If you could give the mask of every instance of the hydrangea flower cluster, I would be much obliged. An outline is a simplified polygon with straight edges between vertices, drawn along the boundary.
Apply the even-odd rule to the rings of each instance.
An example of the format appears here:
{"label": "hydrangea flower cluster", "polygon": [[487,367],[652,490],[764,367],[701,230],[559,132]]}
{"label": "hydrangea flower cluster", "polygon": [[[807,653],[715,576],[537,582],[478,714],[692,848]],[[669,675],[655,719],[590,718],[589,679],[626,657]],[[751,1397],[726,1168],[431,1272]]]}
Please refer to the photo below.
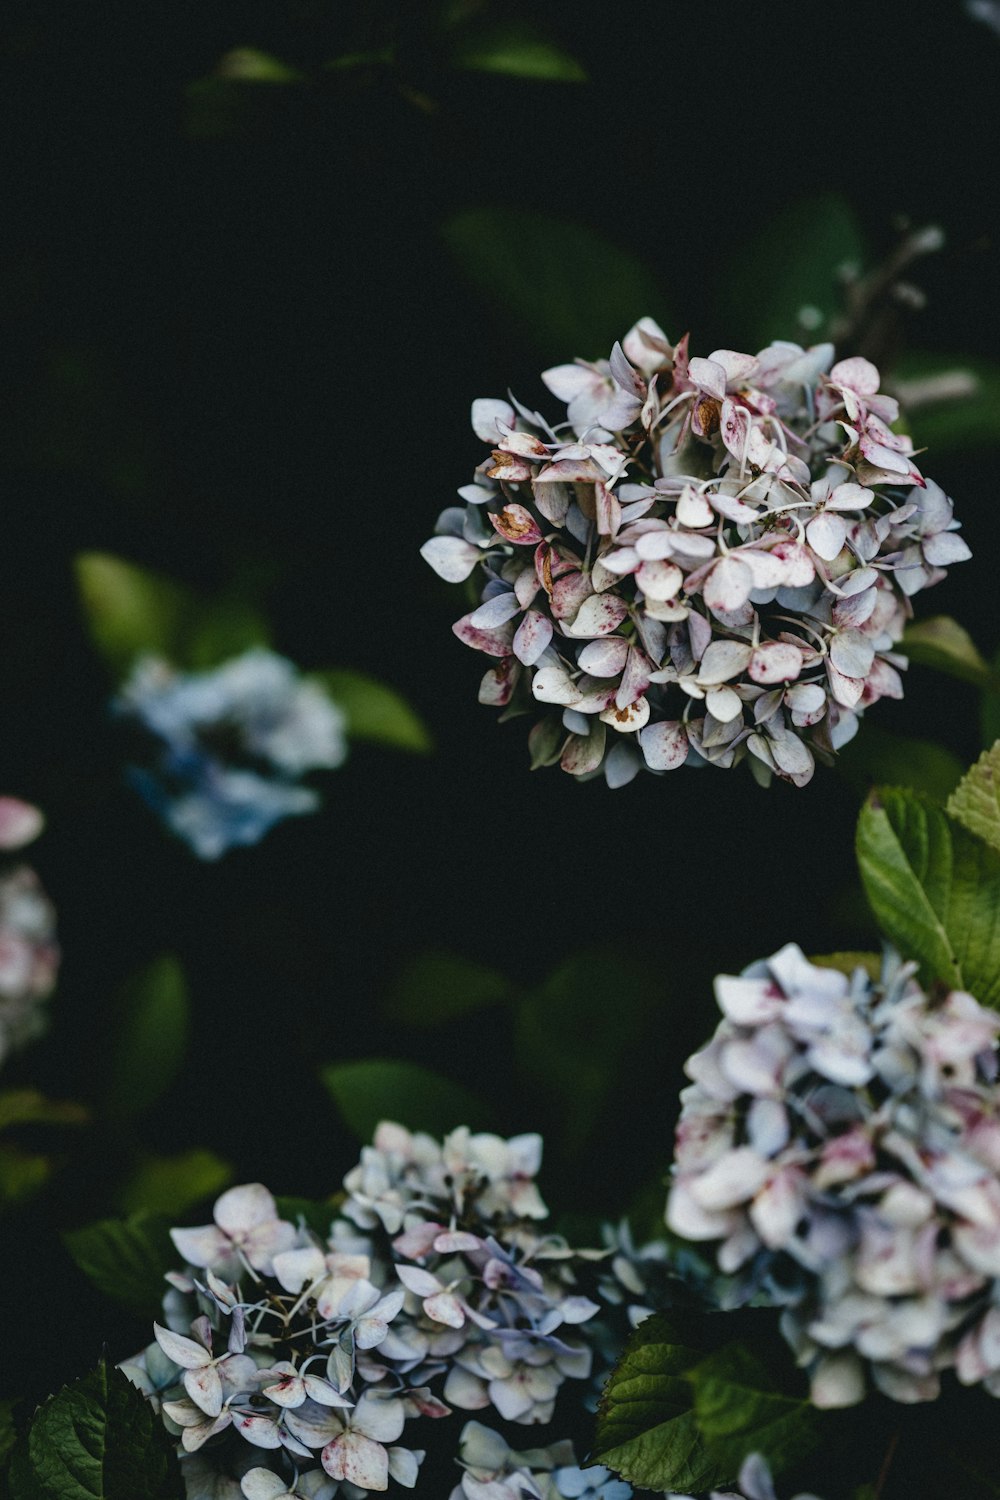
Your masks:
{"label": "hydrangea flower cluster", "polygon": [[320,804],[319,794],[300,780],[307,771],[337,768],[346,757],[346,718],[317,682],[302,678],[294,664],[267,650],[255,648],[213,670],[182,675],[160,658],[141,658],[114,704],[117,712],[143,730],[154,746],[145,763],[130,767],[130,777],[149,807],[203,860],[215,860],[232,847],[255,844],[282,818],[314,812]]}
{"label": "hydrangea flower cluster", "polygon": [[[410,1422],[491,1408],[504,1422],[548,1423],[563,1383],[578,1381],[582,1412],[598,1349],[619,1347],[630,1320],[642,1315],[633,1300],[647,1290],[641,1271],[647,1259],[654,1279],[662,1265],[661,1247],[639,1252],[620,1234],[610,1234],[605,1249],[577,1252],[545,1228],[547,1212],[535,1182],[542,1142],[535,1134],[508,1139],[457,1129],[441,1142],[385,1122],[344,1181],[345,1198],[324,1236],[282,1217],[273,1197],[260,1183],[233,1188],[219,1197],[210,1226],[172,1231],[186,1268],[172,1274],[155,1342],[123,1368],[161,1411],[166,1425],[180,1440],[190,1496],[248,1496],[359,1497],[397,1485],[415,1487],[424,1450],[410,1435]],[[460,1481],[472,1499],[486,1500],[474,1477]],[[616,1291],[605,1308],[595,1299],[603,1284]],[[572,1449],[560,1450],[560,1467],[573,1468]],[[469,1456],[469,1473],[490,1466]],[[623,1500],[614,1489],[604,1500]]]}
{"label": "hydrangea flower cluster", "polygon": [[762,1293],[783,1307],[783,1332],[810,1375],[813,1401],[820,1406],[852,1405],[865,1395],[866,1371],[884,1394],[906,1403],[936,1398],[943,1369],[1000,1397],[1000,1094],[997,1089],[999,1016],[964,992],[924,991],[914,976],[916,967],[887,952],[878,984],[860,967],[851,975],[810,963],[793,944],[738,977],[719,977],[715,992],[724,1017],[711,1042],[685,1065],[693,1084],[683,1092],[666,1221],[674,1231],[695,1241],[721,1241],[716,1255],[721,1271],[736,1278],[736,1297]]}
{"label": "hydrangea flower cluster", "polygon": [[[46,1028],[43,1004],[55,987],[60,955],[55,933],[55,912],[33,869],[18,863],[0,874],[0,1065],[10,1053],[37,1037]],[[35,807],[11,797],[0,797],[0,852],[16,852],[35,839],[43,827],[43,816]]]}
{"label": "hydrangea flower cluster", "polygon": [[557,763],[570,774],[626,784],[643,768],[662,773],[690,761],[728,768],[747,758],[760,781],[778,776],[800,786],[856,732],[858,717],[873,701],[902,695],[900,641],[916,593],[943,578],[947,565],[970,557],[946,495],[917,469],[910,440],[892,429],[898,402],[879,391],[879,371],[860,356],[833,362],[833,347],[774,343],[755,356],[722,349],[705,358],[689,355],[687,335],[673,346],[654,321],[643,317],[604,362],[579,361],[545,371],[541,379],[567,412],[555,425],[512,399],[473,402],[472,427],[493,451],[458,492],[465,505],[446,508],[422,554],[439,575],[456,584],[477,573],[483,584],[480,604],[453,627],[460,640],[496,660],[482,679],[480,701],[518,713],[544,709],[529,738],[533,767]]}

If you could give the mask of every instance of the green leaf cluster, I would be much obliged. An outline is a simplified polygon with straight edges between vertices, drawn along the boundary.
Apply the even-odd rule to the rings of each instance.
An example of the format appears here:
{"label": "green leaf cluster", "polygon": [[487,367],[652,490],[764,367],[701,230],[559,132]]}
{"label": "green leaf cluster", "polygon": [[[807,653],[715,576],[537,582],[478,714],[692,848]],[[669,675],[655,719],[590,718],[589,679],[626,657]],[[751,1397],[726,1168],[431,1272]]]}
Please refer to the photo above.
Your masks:
{"label": "green leaf cluster", "polygon": [[143,1212],[124,1219],[105,1219],[63,1234],[63,1242],[72,1260],[97,1289],[146,1319],[158,1314],[163,1297],[165,1273],[175,1265],[177,1258],[169,1233],[169,1218]]}

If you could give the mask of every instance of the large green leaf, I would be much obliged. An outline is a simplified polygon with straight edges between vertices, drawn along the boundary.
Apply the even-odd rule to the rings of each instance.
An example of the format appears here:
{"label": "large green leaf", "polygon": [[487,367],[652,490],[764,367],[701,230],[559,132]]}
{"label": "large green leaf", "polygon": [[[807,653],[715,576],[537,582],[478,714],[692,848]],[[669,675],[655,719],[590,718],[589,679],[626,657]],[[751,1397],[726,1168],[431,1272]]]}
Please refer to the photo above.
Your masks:
{"label": "large green leaf", "polygon": [[190,1020],[187,980],[176,956],[164,952],[125,982],[118,994],[115,1006],[116,1022],[105,1101],[107,1112],[113,1117],[129,1117],[140,1113],[159,1099],[177,1075],[187,1048]]}
{"label": "large green leaf", "polygon": [[544,359],[563,362],[575,357],[604,358],[638,318],[647,314],[664,321],[663,295],[654,275],[635,255],[588,228],[537,211],[499,205],[464,211],[448,220],[444,228],[445,241],[462,270],[504,325],[515,324],[518,332]]}
{"label": "large green leaf", "polygon": [[1000,739],[983,754],[954,790],[946,805],[948,814],[1000,853]]}
{"label": "large green leaf", "polygon": [[502,26],[464,36],[452,51],[451,64],[458,69],[498,74],[526,79],[562,82],[581,82],[586,80],[586,72],[579,62],[531,24],[509,23]]}
{"label": "large green leaf", "polygon": [[917,353],[906,354],[893,368],[891,386],[897,390],[906,410],[910,429],[918,446],[929,448],[935,454],[1000,443],[1000,365],[985,360]]}
{"label": "large green leaf", "polygon": [[912,662],[924,665],[977,686],[989,687],[995,685],[994,674],[965,629],[951,617],[937,616],[914,623],[907,628],[902,639],[901,648]]}
{"label": "large green leaf", "polygon": [[[774,339],[816,339],[841,304],[837,272],[844,265],[862,269],[867,252],[855,214],[846,200],[836,194],[827,194],[795,201],[776,215],[769,215],[765,228],[748,241],[739,236],[720,282],[728,321],[736,347],[757,350]],[[812,308],[818,316],[806,329],[799,321],[801,309]]]}
{"label": "large green leaf", "polygon": [[641,1323],[628,1340],[620,1360],[606,1383],[599,1407],[592,1459],[610,1468],[636,1486],[658,1492],[672,1490],[703,1491],[734,1476],[720,1470],[699,1432],[693,1408],[694,1391],[684,1376],[704,1358],[704,1350],[687,1343],[666,1316],[659,1313]]}
{"label": "large green leaf", "polygon": [[179,1259],[169,1236],[169,1219],[138,1213],[127,1220],[107,1219],[64,1233],[63,1240],[70,1255],[79,1268],[99,1290],[142,1316],[155,1316],[161,1305],[164,1292],[164,1275]]}
{"label": "large green leaf", "polygon": [[362,673],[345,669],[331,669],[314,675],[347,717],[349,734],[353,737],[385,744],[397,749],[425,753],[433,749],[430,734],[416,713],[394,688]]}
{"label": "large green leaf", "polygon": [[397,1059],[374,1058],[336,1064],[322,1068],[321,1077],[346,1123],[362,1141],[370,1141],[378,1123],[383,1120],[399,1121],[411,1129],[442,1135],[461,1125],[487,1130],[496,1124],[492,1110],[467,1089],[417,1064]]}
{"label": "large green leaf", "polygon": [[386,1005],[387,1013],[391,1018],[415,1027],[433,1028],[510,998],[514,992],[511,982],[495,971],[455,954],[443,952],[422,955],[409,962],[396,979]]}
{"label": "large green leaf", "polygon": [[918,960],[925,981],[937,980],[972,991],[983,1004],[1000,1005],[1000,855],[951,819],[928,799],[906,790],[884,789],[874,793],[860,813],[857,834],[857,851],[862,880],[876,919],[887,938],[907,957]]}
{"label": "large green leaf", "polygon": [[[732,1343],[710,1355],[686,1375],[694,1390],[694,1411],[699,1430],[709,1444],[713,1458],[724,1471],[735,1474],[749,1452],[762,1452],[774,1473],[794,1465],[814,1448],[819,1440],[819,1416],[805,1396],[786,1394],[778,1389],[763,1362],[742,1344]],[[790,1368],[791,1358],[786,1349],[785,1356]]]}
{"label": "large green leaf", "polygon": [[184,1485],[173,1442],[151,1405],[121,1372],[104,1359],[96,1370],[50,1397],[35,1415],[28,1440],[27,1460],[34,1486],[15,1491],[15,1497],[40,1495],[47,1500],[178,1500],[183,1500]]}

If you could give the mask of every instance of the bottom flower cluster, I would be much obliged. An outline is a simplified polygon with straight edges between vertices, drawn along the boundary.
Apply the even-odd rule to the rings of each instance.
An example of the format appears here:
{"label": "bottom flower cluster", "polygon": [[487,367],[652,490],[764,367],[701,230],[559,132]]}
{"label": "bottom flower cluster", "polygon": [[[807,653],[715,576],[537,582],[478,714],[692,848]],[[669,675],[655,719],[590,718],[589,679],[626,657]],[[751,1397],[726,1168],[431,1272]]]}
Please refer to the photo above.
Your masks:
{"label": "bottom flower cluster", "polygon": [[[564,1385],[573,1391],[581,1414],[626,1334],[649,1310],[668,1271],[664,1244],[636,1252],[626,1232],[607,1230],[603,1248],[578,1252],[546,1227],[547,1212],[534,1181],[541,1159],[541,1138],[530,1134],[508,1140],[458,1129],[441,1142],[385,1122],[344,1182],[343,1204],[318,1233],[300,1215],[294,1223],[260,1183],[233,1188],[217,1200],[212,1225],[172,1231],[184,1268],[172,1273],[154,1343],[122,1368],[155,1405],[179,1443],[190,1500],[359,1497],[397,1485],[414,1489],[425,1454],[423,1433],[454,1410],[486,1412],[512,1424],[550,1423]],[[571,1443],[513,1456],[499,1432],[471,1421],[462,1434],[458,1500],[503,1500],[542,1495],[534,1470],[547,1474],[547,1495],[625,1500],[630,1488],[598,1470],[580,1470]]]}

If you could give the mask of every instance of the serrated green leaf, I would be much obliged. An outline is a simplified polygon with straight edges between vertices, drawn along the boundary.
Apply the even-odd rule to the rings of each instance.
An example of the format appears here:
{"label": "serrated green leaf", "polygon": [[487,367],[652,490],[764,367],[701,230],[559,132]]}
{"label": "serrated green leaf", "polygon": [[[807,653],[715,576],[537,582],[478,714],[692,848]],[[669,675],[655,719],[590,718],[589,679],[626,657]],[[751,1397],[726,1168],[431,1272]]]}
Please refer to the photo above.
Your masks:
{"label": "serrated green leaf", "polygon": [[984,1005],[1000,1005],[1000,855],[946,816],[943,810],[919,795],[897,789],[878,790],[861,811],[857,834],[858,865],[871,907],[883,932],[905,957],[918,960],[925,983],[936,980],[971,991]]}
{"label": "serrated green leaf", "polygon": [[369,740],[399,749],[421,753],[429,752],[434,746],[429,733],[417,714],[394,688],[365,674],[347,669],[331,669],[312,675],[325,689],[347,716],[349,733],[352,737]]}
{"label": "serrated green leaf", "polygon": [[465,39],[452,52],[452,65],[458,69],[498,74],[526,79],[562,82],[585,82],[588,75],[577,60],[534,28],[521,24],[503,26]]}
{"label": "serrated green leaf", "polygon": [[995,684],[994,674],[965,629],[955,620],[946,616],[937,616],[911,624],[904,633],[900,648],[914,663],[926,666],[977,686],[988,687]]}
{"label": "serrated green leaf", "polygon": [[960,356],[952,358],[932,354],[912,353],[904,356],[893,368],[890,384],[907,410],[911,429],[918,447],[928,447],[936,454],[1000,443],[1000,366],[992,362]]}
{"label": "serrated green leaf", "polygon": [[5,1476],[6,1488],[2,1488],[2,1480],[0,1480],[0,1494],[11,1500],[48,1500],[46,1493],[41,1487],[32,1469],[29,1454],[27,1434],[18,1441],[12,1452],[9,1467]]}
{"label": "serrated green leaf", "polygon": [[176,1264],[177,1255],[169,1235],[170,1220],[147,1214],[137,1214],[126,1220],[106,1219],[63,1234],[63,1241],[69,1254],[79,1268],[100,1291],[145,1317],[155,1316],[161,1305],[164,1292],[164,1274]]}
{"label": "serrated green leaf", "polygon": [[494,1111],[467,1089],[417,1064],[397,1059],[375,1058],[330,1065],[322,1069],[320,1075],[346,1123],[362,1141],[370,1141],[378,1123],[383,1120],[399,1121],[411,1129],[442,1136],[461,1124],[476,1129],[491,1129],[495,1124]]}
{"label": "serrated green leaf", "polygon": [[455,954],[433,953],[419,956],[407,964],[394,983],[385,1008],[390,1018],[414,1027],[433,1028],[511,998],[514,992],[511,982],[495,971]]}
{"label": "serrated green leaf", "polygon": [[873,981],[877,981],[881,974],[882,960],[880,955],[872,952],[854,951],[845,951],[814,956],[810,956],[809,962],[817,966],[835,969],[849,977],[860,967]]}
{"label": "serrated green leaf", "polygon": [[591,1459],[613,1470],[635,1486],[656,1491],[704,1491],[732,1476],[720,1471],[698,1430],[693,1411],[693,1390],[683,1377],[704,1358],[704,1350],[685,1343],[677,1328],[661,1313],[642,1322],[631,1336],[606,1385],[600,1403]]}
{"label": "serrated green leaf", "polygon": [[984,753],[964,777],[947,802],[946,813],[1000,853],[1000,739]]}
{"label": "serrated green leaf", "polygon": [[111,1053],[108,1085],[104,1105],[109,1116],[125,1118],[139,1114],[158,1100],[170,1085],[179,1070],[187,1048],[190,1018],[187,982],[178,959],[170,953],[161,954],[125,982],[116,998],[115,1009],[117,1019]]}
{"label": "serrated green leaf", "polygon": [[[824,326],[842,303],[837,271],[846,264],[861,270],[868,255],[856,215],[847,200],[832,193],[795,201],[776,215],[769,215],[764,229],[748,241],[741,237],[720,279],[735,347],[757,350],[775,338],[814,341],[822,336]],[[819,318],[804,328],[798,317],[803,308],[814,309]]]}
{"label": "serrated green leaf", "polygon": [[862,795],[866,795],[874,784],[906,786],[944,802],[962,778],[964,768],[958,758],[946,748],[929,741],[895,735],[879,726],[866,724],[863,731],[837,755],[837,768],[849,783]]}
{"label": "serrated green leaf", "polygon": [[37,1412],[29,1434],[28,1454],[32,1471],[45,1500],[147,1500],[183,1500],[184,1486],[172,1441],[150,1404],[122,1373],[103,1360],[95,1371],[51,1397]]}
{"label": "serrated green leaf", "polygon": [[637,319],[648,314],[664,323],[663,294],[652,272],[636,256],[587,228],[532,210],[500,206],[466,210],[448,220],[443,231],[447,246],[466,277],[472,282],[504,325],[517,324],[518,335],[528,341],[541,357],[552,361],[604,357]]}
{"label": "serrated green leaf", "polygon": [[140,1160],[118,1193],[115,1205],[127,1215],[145,1213],[164,1216],[173,1220],[185,1214],[197,1204],[216,1196],[233,1181],[232,1165],[205,1148],[195,1148],[172,1156],[147,1155]]}
{"label": "serrated green leaf", "polygon": [[735,1475],[749,1452],[762,1452],[775,1474],[797,1463],[816,1446],[819,1440],[819,1416],[806,1397],[787,1394],[777,1389],[764,1363],[741,1344],[733,1343],[710,1355],[685,1376],[693,1388],[695,1417],[699,1429],[720,1469]]}
{"label": "serrated green leaf", "polygon": [[196,607],[195,595],[172,579],[109,554],[93,552],[78,555],[74,564],[85,617],[92,639],[105,660],[119,676],[126,672],[137,655],[147,652],[178,660],[185,627]]}

